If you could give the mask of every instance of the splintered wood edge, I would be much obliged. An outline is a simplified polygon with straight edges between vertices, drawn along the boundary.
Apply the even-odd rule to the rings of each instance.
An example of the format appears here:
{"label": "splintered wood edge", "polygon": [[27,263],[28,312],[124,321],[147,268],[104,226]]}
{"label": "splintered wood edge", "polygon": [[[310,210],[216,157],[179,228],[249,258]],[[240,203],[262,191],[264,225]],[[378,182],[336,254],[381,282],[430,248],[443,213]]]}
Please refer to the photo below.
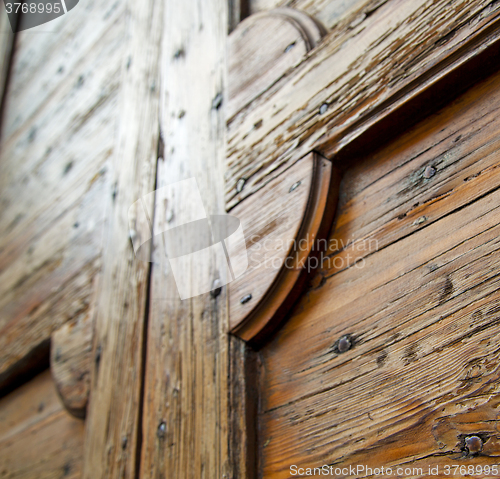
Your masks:
{"label": "splintered wood edge", "polygon": [[[313,250],[313,246],[318,240],[326,238],[332,224],[337,203],[340,179],[340,172],[327,160],[314,152],[314,164],[308,201],[295,242],[299,245],[306,241],[307,247],[302,250],[294,251],[288,257],[296,267],[290,268],[285,266],[289,261],[285,261],[276,278],[260,301],[242,321],[231,329],[231,333],[252,344],[259,345],[263,343],[281,322],[297,298],[311,272],[301,266],[307,264],[307,259],[319,251]],[[309,242],[308,238],[315,238]]]}

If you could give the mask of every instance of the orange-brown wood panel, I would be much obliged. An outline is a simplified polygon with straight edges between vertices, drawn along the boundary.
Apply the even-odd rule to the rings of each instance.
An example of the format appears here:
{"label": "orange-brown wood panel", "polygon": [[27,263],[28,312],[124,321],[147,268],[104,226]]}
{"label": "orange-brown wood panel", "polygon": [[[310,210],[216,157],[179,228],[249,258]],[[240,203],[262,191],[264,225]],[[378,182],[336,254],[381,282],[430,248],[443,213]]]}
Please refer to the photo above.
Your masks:
{"label": "orange-brown wood panel", "polygon": [[81,477],[83,450],[84,422],[72,417],[64,408],[58,396],[49,369],[0,400],[0,478],[5,479],[22,479],[77,478]]}
{"label": "orange-brown wood panel", "polygon": [[[403,477],[417,477],[428,474],[428,467],[440,467],[440,476],[444,478],[446,465],[472,466],[491,465],[500,462],[500,426],[497,415],[499,383],[500,298],[498,276],[500,217],[500,117],[500,74],[479,83],[447,107],[406,132],[381,149],[351,160],[342,180],[337,217],[323,264],[281,331],[261,350],[261,409],[259,413],[259,449],[263,478],[290,478],[291,466],[308,467],[359,465],[418,468]],[[464,476],[463,471],[451,469],[451,477]]]}

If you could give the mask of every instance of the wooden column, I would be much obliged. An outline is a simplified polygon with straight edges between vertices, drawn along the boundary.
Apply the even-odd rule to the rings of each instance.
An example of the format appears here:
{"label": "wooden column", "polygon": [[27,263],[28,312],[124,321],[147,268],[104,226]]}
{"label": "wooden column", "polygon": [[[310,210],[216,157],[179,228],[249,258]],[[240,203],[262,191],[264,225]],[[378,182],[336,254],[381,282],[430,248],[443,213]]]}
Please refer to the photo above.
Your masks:
{"label": "wooden column", "polygon": [[133,203],[154,190],[159,132],[158,124],[159,106],[159,56],[162,31],[162,1],[137,2],[130,0],[128,4],[126,49],[124,49],[119,111],[120,120],[110,175],[105,240],[105,250],[98,289],[91,374],[91,395],[87,414],[83,478],[131,478],[136,476],[136,467],[143,367],[143,338],[150,267],[149,263],[136,260],[130,239],[128,210]]}
{"label": "wooden column", "polygon": [[[155,241],[155,262],[153,268],[148,336],[143,423],[143,444],[141,462],[141,477],[216,478],[247,477],[248,458],[245,454],[245,384],[243,378],[245,345],[227,334],[227,304],[226,288],[181,301],[161,241]],[[197,182],[207,215],[224,213],[224,187],[226,71],[227,5],[226,0],[184,1],[167,0],[165,9],[162,66],[162,103],[161,126],[164,149],[163,160],[159,161],[157,188],[194,177]],[[155,232],[163,232],[170,222],[188,210],[174,198],[163,198],[158,191],[154,216]],[[220,272],[217,264],[210,264],[211,281],[218,280]],[[199,262],[192,265],[193,281],[197,281],[196,270],[208,266]],[[239,412],[232,423],[230,415],[235,411]],[[229,393],[238,389],[242,394]]]}

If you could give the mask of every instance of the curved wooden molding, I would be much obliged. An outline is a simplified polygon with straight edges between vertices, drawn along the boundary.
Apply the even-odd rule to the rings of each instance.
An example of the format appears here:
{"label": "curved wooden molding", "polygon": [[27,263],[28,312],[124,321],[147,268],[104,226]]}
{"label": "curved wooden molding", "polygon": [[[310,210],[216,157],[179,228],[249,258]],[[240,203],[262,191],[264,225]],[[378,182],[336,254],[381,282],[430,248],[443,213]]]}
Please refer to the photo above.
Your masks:
{"label": "curved wooden molding", "polygon": [[83,317],[65,324],[53,333],[51,339],[50,367],[57,391],[66,409],[74,416],[80,418],[85,417],[90,388],[90,374],[92,343],[92,322],[89,314]]}
{"label": "curved wooden molding", "polygon": [[281,320],[293,303],[307,276],[319,265],[322,243],[317,240],[325,238],[331,226],[337,201],[339,179],[340,175],[330,162],[315,153],[311,153],[299,161],[281,176],[271,181],[263,188],[234,208],[231,213],[241,220],[246,239],[249,267],[245,273],[229,285],[229,318],[231,332],[245,340],[260,344]]}
{"label": "curved wooden molding", "polygon": [[249,17],[239,24],[229,37],[228,51],[229,55],[229,79],[228,83],[229,93],[229,100],[226,111],[228,120],[234,115],[280,79],[286,72],[301,62],[308,52],[314,48],[325,34],[326,30],[316,21],[302,12],[288,8],[280,8],[271,11],[258,13]]}

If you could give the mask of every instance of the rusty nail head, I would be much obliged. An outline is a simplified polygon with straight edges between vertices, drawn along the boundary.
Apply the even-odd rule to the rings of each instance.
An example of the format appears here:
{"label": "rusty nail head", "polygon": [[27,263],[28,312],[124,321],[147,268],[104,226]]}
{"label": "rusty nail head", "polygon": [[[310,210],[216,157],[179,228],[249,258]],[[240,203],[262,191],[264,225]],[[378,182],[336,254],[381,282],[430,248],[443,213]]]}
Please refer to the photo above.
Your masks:
{"label": "rusty nail head", "polygon": [[482,439],[479,437],[475,435],[471,436],[469,436],[465,438],[465,444],[467,448],[470,455],[474,455],[479,453],[482,451],[483,443]]}

